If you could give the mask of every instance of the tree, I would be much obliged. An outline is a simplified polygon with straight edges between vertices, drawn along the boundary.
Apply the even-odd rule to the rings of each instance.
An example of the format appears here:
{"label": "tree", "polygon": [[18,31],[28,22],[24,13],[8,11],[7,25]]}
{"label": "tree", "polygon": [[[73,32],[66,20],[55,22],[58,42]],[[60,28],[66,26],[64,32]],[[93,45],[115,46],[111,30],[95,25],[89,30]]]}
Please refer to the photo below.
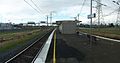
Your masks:
{"label": "tree", "polygon": [[113,23],[109,23],[108,27],[109,26],[110,27],[114,27],[114,24]]}

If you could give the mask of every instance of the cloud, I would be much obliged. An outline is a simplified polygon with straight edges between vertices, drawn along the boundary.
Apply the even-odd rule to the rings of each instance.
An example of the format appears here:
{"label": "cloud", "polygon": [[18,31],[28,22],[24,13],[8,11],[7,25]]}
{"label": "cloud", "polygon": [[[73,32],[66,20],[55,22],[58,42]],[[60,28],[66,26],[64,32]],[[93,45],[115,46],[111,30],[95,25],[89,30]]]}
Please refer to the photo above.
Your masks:
{"label": "cloud", "polygon": [[39,7],[40,9],[46,12],[55,11],[60,11],[62,9],[70,7],[75,6],[81,5],[83,0],[33,0]]}
{"label": "cloud", "polygon": [[[6,17],[6,20],[10,19],[14,21],[12,22],[18,23],[14,20],[18,19],[22,19],[26,20],[25,22],[31,19],[32,20],[36,21],[36,22],[41,20],[45,20],[46,15],[49,15],[51,11],[55,11],[57,12],[53,13],[53,19],[55,22],[58,18],[58,20],[65,19],[74,19],[71,17],[75,17],[79,12],[80,14],[80,12],[82,5],[82,4],[84,0],[32,0],[37,6],[39,7],[40,11],[40,13],[36,12],[33,8],[26,3],[25,4],[24,0],[0,0],[0,15],[4,17],[5,19]],[[89,20],[88,18],[87,20],[87,15],[91,14],[90,13],[90,1],[86,0],[86,2],[84,6],[80,15],[80,20],[84,21],[83,22],[83,23],[87,23]],[[103,11],[103,14],[107,15],[108,14],[116,9],[117,9],[117,5],[116,5],[111,1],[104,0],[104,1],[102,0],[102,3],[108,5],[106,6],[102,6],[103,8],[102,7]],[[115,16],[116,15],[115,12],[113,16],[113,13],[112,16],[106,17],[105,16],[105,21],[109,21],[110,19],[112,22],[112,17]],[[27,0],[26,1],[28,2],[35,8],[37,9],[31,1],[31,0]],[[96,2],[93,1],[93,5],[94,7],[96,6]],[[95,7],[94,9],[93,7],[93,13],[97,12],[96,11]],[[36,20],[33,19],[38,19]]]}

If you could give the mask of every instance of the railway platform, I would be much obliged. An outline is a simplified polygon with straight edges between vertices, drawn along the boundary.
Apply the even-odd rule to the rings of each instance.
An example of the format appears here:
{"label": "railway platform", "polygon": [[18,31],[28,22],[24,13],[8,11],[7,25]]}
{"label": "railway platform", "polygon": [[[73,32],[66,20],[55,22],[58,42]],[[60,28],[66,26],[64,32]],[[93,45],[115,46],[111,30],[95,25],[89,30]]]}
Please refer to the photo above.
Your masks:
{"label": "railway platform", "polygon": [[99,38],[94,38],[94,36],[91,40],[93,41],[91,43],[90,40],[89,36],[86,35],[81,33],[79,35],[75,34],[61,34],[57,29],[53,35],[53,38],[50,40],[52,40],[50,46],[49,50],[48,50],[46,58],[44,63],[120,63],[119,59],[120,57],[120,53],[119,55],[120,51],[119,49],[120,47],[120,43],[118,42],[116,42],[112,41]]}
{"label": "railway platform", "polygon": [[[54,62],[59,63],[79,63],[83,61],[85,57],[85,55],[83,51],[81,51],[81,50],[83,46],[82,41],[86,41],[87,40],[83,40],[81,41],[79,37],[80,36],[78,36],[74,34],[65,35],[61,34],[57,29],[56,33],[56,37],[55,35],[53,36],[57,38],[56,39],[56,43],[54,45],[55,39],[53,39],[52,43],[51,41],[51,46],[49,50],[47,58],[46,63],[56,63]],[[55,51],[54,53],[54,49],[56,49]],[[54,60],[55,58],[55,62]]]}
{"label": "railway platform", "polygon": [[[92,40],[90,43],[90,39],[87,35],[80,33],[79,35],[75,34],[61,34],[57,29],[56,31],[56,42],[54,45],[55,40],[54,39],[52,40],[50,48],[47,56],[46,63],[120,63],[119,59],[120,57],[120,53],[119,55],[120,51],[119,49],[120,47],[120,43],[118,42],[113,41],[100,38],[98,38],[92,37],[91,41]],[[54,51],[55,48],[55,53]]]}

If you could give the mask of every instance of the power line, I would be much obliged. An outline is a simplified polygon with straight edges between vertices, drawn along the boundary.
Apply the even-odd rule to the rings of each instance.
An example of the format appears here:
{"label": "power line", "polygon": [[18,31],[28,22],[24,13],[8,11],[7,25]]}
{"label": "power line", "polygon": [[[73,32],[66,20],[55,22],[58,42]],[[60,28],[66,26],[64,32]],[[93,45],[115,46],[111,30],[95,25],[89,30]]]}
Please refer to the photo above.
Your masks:
{"label": "power line", "polygon": [[24,0],[27,4],[31,6],[34,10],[40,14],[40,12],[36,9],[29,3],[25,0]]}
{"label": "power line", "polygon": [[[97,0],[93,0],[103,6],[108,8],[111,9],[116,10],[110,6],[109,6],[105,4],[103,4],[97,1]],[[110,1],[111,0],[109,0],[109,1]]]}
{"label": "power line", "polygon": [[79,17],[85,4],[86,0],[84,0],[82,4],[82,6],[80,10],[80,14],[79,12],[78,15],[74,18],[77,19],[77,16],[79,21]]}
{"label": "power line", "polygon": [[104,17],[105,17],[109,16],[117,11],[119,11],[117,10],[119,9],[115,10],[111,12],[110,13],[103,16]]}
{"label": "power line", "polygon": [[[112,6],[107,5],[106,7],[110,8],[108,9],[116,10],[112,7],[116,6],[114,3],[114,6]],[[111,0],[104,0],[108,2],[106,3],[110,3],[110,5],[112,4],[113,4]]]}
{"label": "power line", "polygon": [[33,0],[30,0],[41,13],[43,11],[35,4]]}
{"label": "power line", "polygon": [[84,0],[81,8],[80,11],[79,15],[80,15],[85,4],[86,0]]}
{"label": "power line", "polygon": [[96,2],[101,5],[106,6],[108,5],[103,4],[100,2],[96,0],[93,0]]}
{"label": "power line", "polygon": [[[108,1],[112,4],[113,4],[111,0],[106,0]],[[114,6],[116,6],[115,3]]]}

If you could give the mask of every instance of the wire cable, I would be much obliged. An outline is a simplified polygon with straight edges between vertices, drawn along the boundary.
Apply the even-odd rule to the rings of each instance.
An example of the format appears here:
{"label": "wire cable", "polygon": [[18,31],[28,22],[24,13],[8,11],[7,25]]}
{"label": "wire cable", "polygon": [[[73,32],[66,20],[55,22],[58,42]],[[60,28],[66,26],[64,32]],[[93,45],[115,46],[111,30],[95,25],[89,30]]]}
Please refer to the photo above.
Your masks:
{"label": "wire cable", "polygon": [[119,10],[117,9],[113,11],[108,14],[103,16],[104,17],[105,17],[109,16]]}
{"label": "wire cable", "polygon": [[80,12],[81,13],[78,13],[76,17],[73,18],[76,19],[78,18],[79,21],[79,17],[82,12],[82,10],[85,4],[86,0],[84,0],[81,7]]}
{"label": "wire cable", "polygon": [[106,0],[108,1],[115,6],[117,5],[113,4],[111,0]]}
{"label": "wire cable", "polygon": [[84,0],[81,8],[80,11],[79,16],[82,12],[82,10],[85,4],[86,0]]}
{"label": "wire cable", "polygon": [[116,10],[110,6],[107,5],[99,2],[97,0],[93,0],[103,6],[108,8],[111,9]]}
{"label": "wire cable", "polygon": [[33,0],[30,0],[39,11],[43,13],[43,12],[36,4]]}
{"label": "wire cable", "polygon": [[40,14],[40,11],[39,11],[35,8],[28,2],[25,0],[24,0],[27,4],[33,8],[34,10]]}

